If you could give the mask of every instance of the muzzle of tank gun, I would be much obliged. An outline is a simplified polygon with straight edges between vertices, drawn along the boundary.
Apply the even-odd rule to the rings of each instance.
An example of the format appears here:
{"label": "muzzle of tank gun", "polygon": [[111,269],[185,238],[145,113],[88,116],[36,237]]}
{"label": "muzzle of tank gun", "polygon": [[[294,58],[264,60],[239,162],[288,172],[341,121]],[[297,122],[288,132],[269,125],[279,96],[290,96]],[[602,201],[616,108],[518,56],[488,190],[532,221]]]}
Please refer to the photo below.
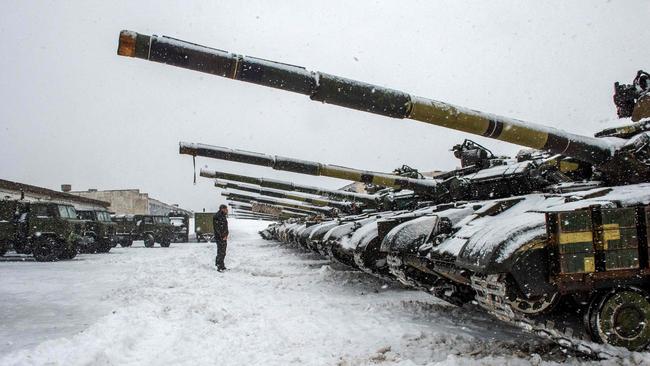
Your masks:
{"label": "muzzle of tank gun", "polygon": [[351,202],[357,201],[373,207],[377,206],[380,199],[379,196],[339,190],[333,190],[316,187],[297,184],[290,182],[264,178],[259,178],[222,172],[208,169],[200,169],[200,176],[208,178],[220,179],[256,185],[261,187],[281,190],[286,191],[292,191],[323,196],[336,200],[347,200]]}
{"label": "muzzle of tank gun", "polygon": [[130,31],[121,31],[119,40],[118,55],[135,57],[233,79],[307,95],[313,100],[395,118],[406,118],[533,148],[573,157],[598,166],[608,161],[613,155],[614,147],[608,142],[591,137],[574,134],[548,127],[476,111],[413,95],[404,92],[323,73],[309,71],[302,67],[231,53],[168,37],[149,36]]}
{"label": "muzzle of tank gun", "polygon": [[269,155],[202,144],[180,142],[179,153],[184,154],[237,162],[268,167],[272,169],[316,176],[323,176],[395,188],[409,189],[424,194],[437,194],[438,183],[431,179],[416,179],[381,173],[360,170],[344,167],[278,156]]}

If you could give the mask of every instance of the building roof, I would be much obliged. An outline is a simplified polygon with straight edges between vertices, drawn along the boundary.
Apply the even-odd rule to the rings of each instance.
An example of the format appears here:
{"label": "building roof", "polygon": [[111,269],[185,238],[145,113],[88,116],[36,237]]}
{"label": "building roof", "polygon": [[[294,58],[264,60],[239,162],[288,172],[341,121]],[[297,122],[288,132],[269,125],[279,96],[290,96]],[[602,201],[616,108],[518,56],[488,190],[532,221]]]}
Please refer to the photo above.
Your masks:
{"label": "building roof", "polygon": [[110,204],[109,202],[83,197],[76,195],[70,194],[32,185],[0,179],[0,189],[4,189],[18,192],[22,189],[27,194],[31,193],[41,195],[48,196],[52,199],[63,199],[86,204],[102,206],[107,208]]}

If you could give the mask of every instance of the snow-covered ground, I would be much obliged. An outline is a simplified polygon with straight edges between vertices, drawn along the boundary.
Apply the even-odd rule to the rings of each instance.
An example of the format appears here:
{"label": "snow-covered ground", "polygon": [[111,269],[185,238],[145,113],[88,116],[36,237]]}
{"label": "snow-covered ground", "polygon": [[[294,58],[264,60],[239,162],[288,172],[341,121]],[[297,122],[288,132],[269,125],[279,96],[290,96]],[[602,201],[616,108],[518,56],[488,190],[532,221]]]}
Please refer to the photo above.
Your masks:
{"label": "snow-covered ground", "polygon": [[[576,363],[580,362],[530,335],[497,322],[472,308],[459,309],[445,304],[424,293],[403,288],[333,264],[313,254],[260,239],[257,233],[267,223],[247,220],[231,220],[231,232],[226,265],[232,269],[220,274],[214,268],[215,244],[173,244],[171,248],[115,248],[107,255],[81,255],[74,260],[54,263],[0,262],[0,365],[44,364],[65,365],[302,365],[413,364],[452,365],[536,365],[562,361]],[[635,365],[640,359],[619,361]]]}

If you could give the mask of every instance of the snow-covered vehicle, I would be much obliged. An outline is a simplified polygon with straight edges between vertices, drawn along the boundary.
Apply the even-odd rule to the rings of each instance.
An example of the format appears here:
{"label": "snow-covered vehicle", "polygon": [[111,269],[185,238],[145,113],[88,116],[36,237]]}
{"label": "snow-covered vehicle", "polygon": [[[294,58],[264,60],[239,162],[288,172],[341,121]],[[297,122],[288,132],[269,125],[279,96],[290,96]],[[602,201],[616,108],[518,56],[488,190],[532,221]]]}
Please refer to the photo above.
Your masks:
{"label": "snow-covered vehicle", "polygon": [[184,213],[176,212],[171,212],[166,216],[168,216],[173,229],[173,233],[172,242],[177,243],[185,243],[189,241],[189,215]]}
{"label": "snow-covered vehicle", "polygon": [[30,202],[19,200],[0,200],[0,245],[5,251],[12,247],[19,254],[32,254],[37,261],[51,261],[74,258],[80,248],[89,248],[94,246],[94,239],[86,235],[87,221],[78,219],[76,209],[68,204],[52,202]]}
{"label": "snow-covered vehicle", "polygon": [[109,212],[105,210],[77,210],[77,214],[80,219],[88,221],[87,222],[85,235],[93,237],[95,245],[93,247],[85,249],[90,253],[108,253],[117,243],[115,234],[117,225],[116,223],[112,222],[111,217]]}
{"label": "snow-covered vehicle", "polygon": [[123,247],[130,247],[135,240],[143,240],[145,247],[153,247],[156,242],[162,247],[169,247],[174,235],[173,228],[169,218],[170,217],[157,215],[113,215],[112,219],[116,224],[116,241]]}
{"label": "snow-covered vehicle", "polygon": [[195,231],[197,242],[210,242],[214,240],[213,218],[216,213],[214,212],[201,212],[194,214],[195,222]]}
{"label": "snow-covered vehicle", "polygon": [[[231,160],[309,175],[321,175],[390,187],[412,195],[413,202],[427,206],[415,211],[391,215],[376,221],[377,237],[371,241],[373,226],[358,225],[358,229],[338,236],[337,245],[354,248],[374,241],[385,256],[389,271],[406,283],[411,283],[453,303],[475,301],[496,317],[549,337],[563,345],[587,353],[616,352],[611,348],[599,346],[588,340],[635,350],[646,349],[650,343],[650,262],[648,254],[650,187],[650,98],[647,74],[639,73],[633,85],[622,95],[617,85],[615,100],[621,117],[631,117],[636,123],[599,132],[593,137],[574,134],[549,127],[471,110],[399,91],[323,73],[310,71],[298,66],[234,54],[175,39],[124,31],[120,34],[119,55],[135,57],[307,95],[313,100],[400,119],[406,118],[531,148],[513,159],[496,157],[477,144],[468,141],[458,146],[457,153],[463,167],[430,180],[366,172],[340,167],[198,144],[181,144],[180,152],[188,155]],[[276,231],[279,239],[292,241],[303,224],[291,223]],[[357,243],[348,242],[359,231]],[[328,233],[339,229],[338,223]]]}

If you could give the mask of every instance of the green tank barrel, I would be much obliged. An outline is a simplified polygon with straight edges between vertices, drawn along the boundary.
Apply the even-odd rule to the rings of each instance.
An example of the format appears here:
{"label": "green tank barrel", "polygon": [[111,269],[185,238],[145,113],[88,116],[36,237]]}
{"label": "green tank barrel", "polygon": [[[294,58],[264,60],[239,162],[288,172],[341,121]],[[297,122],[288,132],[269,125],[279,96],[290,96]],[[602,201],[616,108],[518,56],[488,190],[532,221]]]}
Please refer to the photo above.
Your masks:
{"label": "green tank barrel", "polygon": [[[321,213],[315,211],[293,207],[289,207],[285,206],[280,203],[277,203],[273,205],[267,204],[267,205],[292,213],[304,214],[308,216],[311,215],[317,215]],[[247,204],[252,206],[253,200],[245,198],[237,197],[226,197],[227,200],[232,203],[233,202],[241,204]]]}
{"label": "green tank barrel", "polygon": [[298,216],[289,215],[283,212],[281,212],[277,215],[270,214],[259,212],[252,211],[252,209],[248,208],[248,209],[240,207],[237,208],[233,207],[231,211],[233,213],[238,214],[242,214],[250,216],[267,217],[265,218],[277,219],[282,216],[283,217],[296,217]]}
{"label": "green tank barrel", "polygon": [[313,198],[272,189],[265,189],[250,185],[242,184],[238,184],[230,182],[215,180],[215,187],[225,189],[232,189],[254,193],[265,196],[292,200],[310,204],[316,206],[328,206],[335,207],[340,209],[347,210],[350,208],[350,203],[346,202],[333,201],[327,199]]}
{"label": "green tank barrel", "polygon": [[[260,214],[265,214],[258,212],[254,211],[252,205],[244,206],[237,204],[231,203],[230,206],[231,207],[235,210],[245,211],[250,212],[254,212]],[[281,213],[285,215],[285,216],[296,217],[304,217],[308,216],[308,214],[292,211],[285,209],[281,209]]]}
{"label": "green tank barrel", "polygon": [[373,172],[297,159],[263,154],[203,144],[180,142],[179,153],[184,154],[242,163],[269,167],[275,170],[285,171],[308,175],[329,177],[395,188],[407,189],[419,192],[434,193],[440,188],[435,180],[429,179],[417,179],[382,173]]}
{"label": "green tank barrel", "polygon": [[377,206],[380,198],[374,195],[337,190],[326,189],[318,187],[297,184],[290,182],[272,179],[251,177],[247,176],[228,173],[206,169],[200,169],[200,176],[208,178],[220,179],[250,184],[266,188],[288,191],[292,191],[328,197],[332,199],[345,200],[352,202],[360,202],[373,207]]}
{"label": "green tank barrel", "polygon": [[243,219],[256,220],[273,221],[277,221],[282,218],[274,216],[264,215],[260,215],[253,213],[243,211],[235,211],[232,213],[234,218]]}
{"label": "green tank barrel", "polygon": [[256,196],[240,193],[226,192],[222,192],[221,195],[227,198],[245,202],[248,203],[256,202],[289,208],[296,210],[302,210],[318,214],[332,214],[334,208],[328,207],[313,206],[305,204],[286,202],[279,199]]}
{"label": "green tank barrel", "polygon": [[613,144],[605,140],[569,133],[561,130],[477,111],[413,95],[400,91],[320,72],[314,72],[301,67],[232,53],[164,36],[150,36],[130,31],[122,31],[119,36],[118,55],[134,57],[233,79],[307,95],[312,100],[395,118],[406,118],[528,147],[565,155],[597,165],[607,162],[613,155],[615,148]]}
{"label": "green tank barrel", "polygon": [[279,215],[275,215],[254,211],[251,206],[242,206],[236,205],[231,204],[232,209],[235,210],[265,216],[281,217],[288,218],[297,218],[309,216],[307,214],[288,211],[289,210],[282,209]]}

